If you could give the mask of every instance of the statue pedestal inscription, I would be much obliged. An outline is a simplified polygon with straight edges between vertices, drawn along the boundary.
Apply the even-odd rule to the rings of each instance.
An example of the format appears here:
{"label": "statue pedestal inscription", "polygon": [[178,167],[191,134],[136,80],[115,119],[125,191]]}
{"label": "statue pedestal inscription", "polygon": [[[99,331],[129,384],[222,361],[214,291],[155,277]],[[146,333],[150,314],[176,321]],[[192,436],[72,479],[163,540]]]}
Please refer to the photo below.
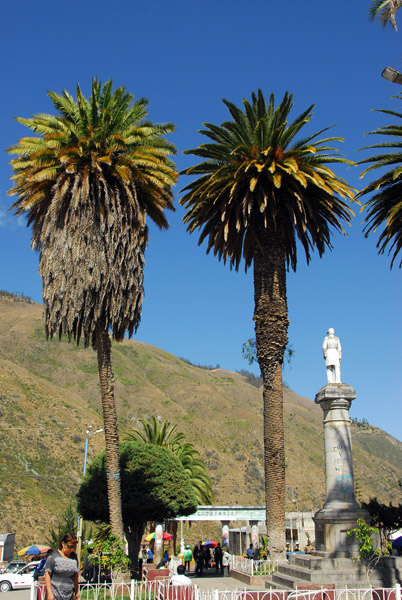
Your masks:
{"label": "statue pedestal inscription", "polygon": [[317,551],[325,552],[338,556],[356,556],[358,552],[358,546],[354,536],[348,536],[347,531],[355,527],[358,518],[367,518],[367,512],[360,507],[355,498],[354,485],[351,434],[349,411],[351,403],[356,397],[356,392],[351,386],[341,383],[329,383],[318,392],[314,401],[322,407],[324,414],[325,481],[326,485],[326,498],[323,508],[314,515],[315,529],[315,546]]}

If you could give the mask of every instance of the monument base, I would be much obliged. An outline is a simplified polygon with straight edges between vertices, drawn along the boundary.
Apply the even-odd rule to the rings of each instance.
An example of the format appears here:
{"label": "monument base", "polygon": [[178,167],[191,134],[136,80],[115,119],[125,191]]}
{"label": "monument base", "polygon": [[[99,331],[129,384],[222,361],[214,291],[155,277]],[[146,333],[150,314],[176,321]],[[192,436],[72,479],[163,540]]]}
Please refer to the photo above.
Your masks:
{"label": "monument base", "polygon": [[316,512],[313,518],[315,525],[315,547],[318,552],[323,553],[328,557],[357,557],[359,553],[358,543],[354,535],[347,535],[349,531],[357,526],[357,519],[360,518],[366,520],[369,514],[356,503],[356,507],[352,510],[348,510],[343,508],[336,510],[332,508],[328,510],[324,508]]}
{"label": "monument base", "polygon": [[[323,587],[327,589],[357,588],[366,589],[371,586],[375,588],[393,588],[400,580],[400,574],[402,570],[402,557],[381,557],[374,561],[370,560],[357,560],[350,558],[333,558],[318,552],[311,555],[292,553],[289,558],[289,564],[279,564],[278,569],[272,576],[272,580],[265,584],[266,588],[273,588],[283,590],[297,589],[302,590],[310,590],[319,589]],[[369,593],[368,597],[373,597]]]}
{"label": "monument base", "polygon": [[323,553],[328,557],[348,557],[352,558],[358,556],[358,544],[354,535],[348,537],[348,532],[357,526],[357,519],[361,518],[365,521],[368,517],[367,512],[360,507],[355,498],[354,486],[352,450],[349,410],[351,403],[356,397],[356,392],[350,385],[342,383],[329,383],[318,392],[314,401],[321,406],[324,414],[324,441],[325,455],[326,499],[323,508],[317,512],[313,518],[315,525],[315,547],[318,552]]}

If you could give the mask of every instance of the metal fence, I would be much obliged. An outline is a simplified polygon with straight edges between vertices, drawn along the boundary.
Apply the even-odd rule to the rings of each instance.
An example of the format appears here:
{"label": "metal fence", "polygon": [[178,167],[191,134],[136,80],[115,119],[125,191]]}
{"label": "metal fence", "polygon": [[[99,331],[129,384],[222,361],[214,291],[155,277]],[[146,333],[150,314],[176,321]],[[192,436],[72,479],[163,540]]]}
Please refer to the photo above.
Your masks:
{"label": "metal fence", "polygon": [[[281,591],[273,589],[259,590],[248,590],[244,589],[221,591],[217,589],[201,590],[196,586],[169,586],[169,578],[159,580],[138,582],[133,580],[128,583],[98,584],[90,584],[80,585],[80,600],[401,600],[401,588],[399,584],[392,588],[375,588],[357,589],[349,588],[309,590],[298,589]],[[31,600],[45,600],[45,585],[34,581],[31,588]]]}
{"label": "metal fence", "polygon": [[[79,588],[80,594],[80,600],[198,600],[198,595],[199,591],[197,586],[173,586],[169,585],[169,577],[165,577],[150,581],[138,581],[132,580],[127,583],[84,584],[80,584]],[[46,589],[45,584],[41,583],[33,582],[31,589],[30,600],[45,600],[46,596]]]}
{"label": "metal fence", "polygon": [[378,588],[356,589],[349,588],[341,589],[329,589],[323,588],[319,590],[286,590],[284,591],[269,589],[263,591],[243,590],[228,591],[210,590],[199,590],[197,600],[401,600],[401,588],[399,584],[394,588]]}
{"label": "metal fence", "polygon": [[269,575],[278,570],[278,564],[288,564],[288,560],[254,560],[239,556],[231,556],[231,568],[242,573],[252,576],[261,575]]}

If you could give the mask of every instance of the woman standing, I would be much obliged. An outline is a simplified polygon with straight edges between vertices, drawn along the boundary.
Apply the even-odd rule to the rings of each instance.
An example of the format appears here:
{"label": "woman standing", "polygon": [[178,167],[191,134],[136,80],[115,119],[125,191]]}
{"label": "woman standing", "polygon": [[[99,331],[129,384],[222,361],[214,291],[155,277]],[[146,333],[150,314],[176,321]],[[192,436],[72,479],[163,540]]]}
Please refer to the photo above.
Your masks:
{"label": "woman standing", "polygon": [[78,584],[79,578],[79,570],[77,558],[75,551],[77,544],[77,539],[74,533],[67,533],[63,538],[60,543],[59,549],[53,552],[47,559],[45,566],[45,580],[47,595],[47,600],[78,600],[79,596],[79,588]]}

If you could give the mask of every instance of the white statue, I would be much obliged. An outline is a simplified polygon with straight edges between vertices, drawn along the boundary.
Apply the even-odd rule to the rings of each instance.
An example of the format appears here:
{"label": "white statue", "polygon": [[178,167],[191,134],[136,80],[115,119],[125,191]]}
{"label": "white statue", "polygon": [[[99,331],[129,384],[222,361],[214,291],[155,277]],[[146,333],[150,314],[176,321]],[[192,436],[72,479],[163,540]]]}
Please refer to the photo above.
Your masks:
{"label": "white statue", "polygon": [[342,350],[340,341],[338,337],[334,335],[334,329],[330,328],[327,333],[322,346],[324,359],[325,359],[328,383],[341,383],[340,363],[342,356]]}

